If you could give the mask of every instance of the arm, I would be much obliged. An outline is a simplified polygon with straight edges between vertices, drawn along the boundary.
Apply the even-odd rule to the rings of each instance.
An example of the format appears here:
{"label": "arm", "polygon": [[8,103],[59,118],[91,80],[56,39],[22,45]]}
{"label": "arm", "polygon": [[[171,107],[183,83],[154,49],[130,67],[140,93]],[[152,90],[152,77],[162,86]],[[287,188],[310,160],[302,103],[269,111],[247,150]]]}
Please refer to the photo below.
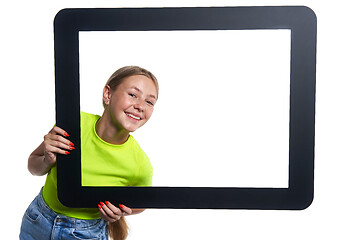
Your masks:
{"label": "arm", "polygon": [[45,160],[44,151],[45,147],[43,141],[30,155],[28,161],[28,169],[29,171],[32,175],[41,176],[47,173],[51,167],[53,165],[51,164],[46,164]]}
{"label": "arm", "polygon": [[141,213],[146,210],[144,209],[132,209],[132,215]]}
{"label": "arm", "polygon": [[34,175],[41,176],[47,173],[56,162],[56,154],[69,154],[68,150],[74,149],[73,143],[65,138],[69,136],[64,130],[60,128],[55,126],[49,133],[44,136],[44,140],[30,155],[28,161],[28,169],[30,173]]}

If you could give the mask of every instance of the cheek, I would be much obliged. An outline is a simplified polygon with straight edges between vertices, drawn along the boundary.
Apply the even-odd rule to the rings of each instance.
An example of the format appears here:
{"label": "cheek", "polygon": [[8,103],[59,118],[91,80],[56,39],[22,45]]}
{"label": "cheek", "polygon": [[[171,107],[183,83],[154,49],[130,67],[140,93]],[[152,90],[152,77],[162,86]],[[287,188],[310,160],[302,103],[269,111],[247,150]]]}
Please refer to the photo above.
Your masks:
{"label": "cheek", "polygon": [[115,109],[120,110],[126,110],[131,105],[128,100],[124,99],[121,100],[121,101],[117,99],[115,100],[117,100],[114,104]]}
{"label": "cheek", "polygon": [[148,119],[152,116],[153,110],[154,109],[147,109],[146,114],[146,118]]}

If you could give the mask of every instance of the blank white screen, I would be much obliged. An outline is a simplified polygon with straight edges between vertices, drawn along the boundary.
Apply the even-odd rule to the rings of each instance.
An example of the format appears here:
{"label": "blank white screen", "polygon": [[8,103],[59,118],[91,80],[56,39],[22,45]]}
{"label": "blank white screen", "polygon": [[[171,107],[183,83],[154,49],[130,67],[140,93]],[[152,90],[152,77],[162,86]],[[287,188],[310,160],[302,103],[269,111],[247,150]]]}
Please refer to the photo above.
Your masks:
{"label": "blank white screen", "polygon": [[101,115],[103,110],[102,105],[102,90],[106,81],[115,70],[125,65],[137,65],[152,71],[160,82],[160,94],[151,120],[133,135],[150,158],[154,169],[153,186],[221,187],[264,187],[287,188],[288,184],[290,64],[291,30],[236,30],[202,31],[115,31],[79,32],[80,60],[80,86],[81,110]]}

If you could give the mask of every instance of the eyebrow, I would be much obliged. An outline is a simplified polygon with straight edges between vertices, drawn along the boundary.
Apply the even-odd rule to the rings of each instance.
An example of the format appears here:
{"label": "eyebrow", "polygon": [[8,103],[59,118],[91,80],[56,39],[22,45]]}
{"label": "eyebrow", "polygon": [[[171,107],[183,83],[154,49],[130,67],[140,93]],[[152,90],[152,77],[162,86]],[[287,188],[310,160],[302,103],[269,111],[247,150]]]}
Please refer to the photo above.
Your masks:
{"label": "eyebrow", "polygon": [[[138,88],[136,87],[132,87],[130,88],[134,89],[139,92],[144,93]],[[154,95],[150,94],[149,97],[156,99],[157,99]]]}

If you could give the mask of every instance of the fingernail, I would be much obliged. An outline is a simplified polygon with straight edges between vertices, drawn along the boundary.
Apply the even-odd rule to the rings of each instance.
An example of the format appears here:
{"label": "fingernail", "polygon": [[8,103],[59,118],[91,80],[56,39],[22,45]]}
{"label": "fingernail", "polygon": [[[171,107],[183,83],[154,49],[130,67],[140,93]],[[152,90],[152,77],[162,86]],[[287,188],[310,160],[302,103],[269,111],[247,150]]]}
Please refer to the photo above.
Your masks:
{"label": "fingernail", "polygon": [[69,134],[66,132],[64,132],[64,135],[67,137],[69,137]]}
{"label": "fingernail", "polygon": [[119,204],[119,207],[121,208],[125,207],[121,204]]}
{"label": "fingernail", "polygon": [[108,205],[110,203],[107,201],[105,201],[105,204]]}
{"label": "fingernail", "polygon": [[74,147],[70,147],[70,150],[74,150],[75,148]]}
{"label": "fingernail", "polygon": [[100,203],[99,205],[98,203],[98,208],[101,209]]}
{"label": "fingernail", "polygon": [[74,144],[71,142],[68,144],[73,147],[74,147]]}
{"label": "fingernail", "polygon": [[100,202],[101,206],[103,206],[105,204],[102,202]]}
{"label": "fingernail", "polygon": [[66,153],[67,155],[71,153],[67,151],[65,151],[65,155]]}

